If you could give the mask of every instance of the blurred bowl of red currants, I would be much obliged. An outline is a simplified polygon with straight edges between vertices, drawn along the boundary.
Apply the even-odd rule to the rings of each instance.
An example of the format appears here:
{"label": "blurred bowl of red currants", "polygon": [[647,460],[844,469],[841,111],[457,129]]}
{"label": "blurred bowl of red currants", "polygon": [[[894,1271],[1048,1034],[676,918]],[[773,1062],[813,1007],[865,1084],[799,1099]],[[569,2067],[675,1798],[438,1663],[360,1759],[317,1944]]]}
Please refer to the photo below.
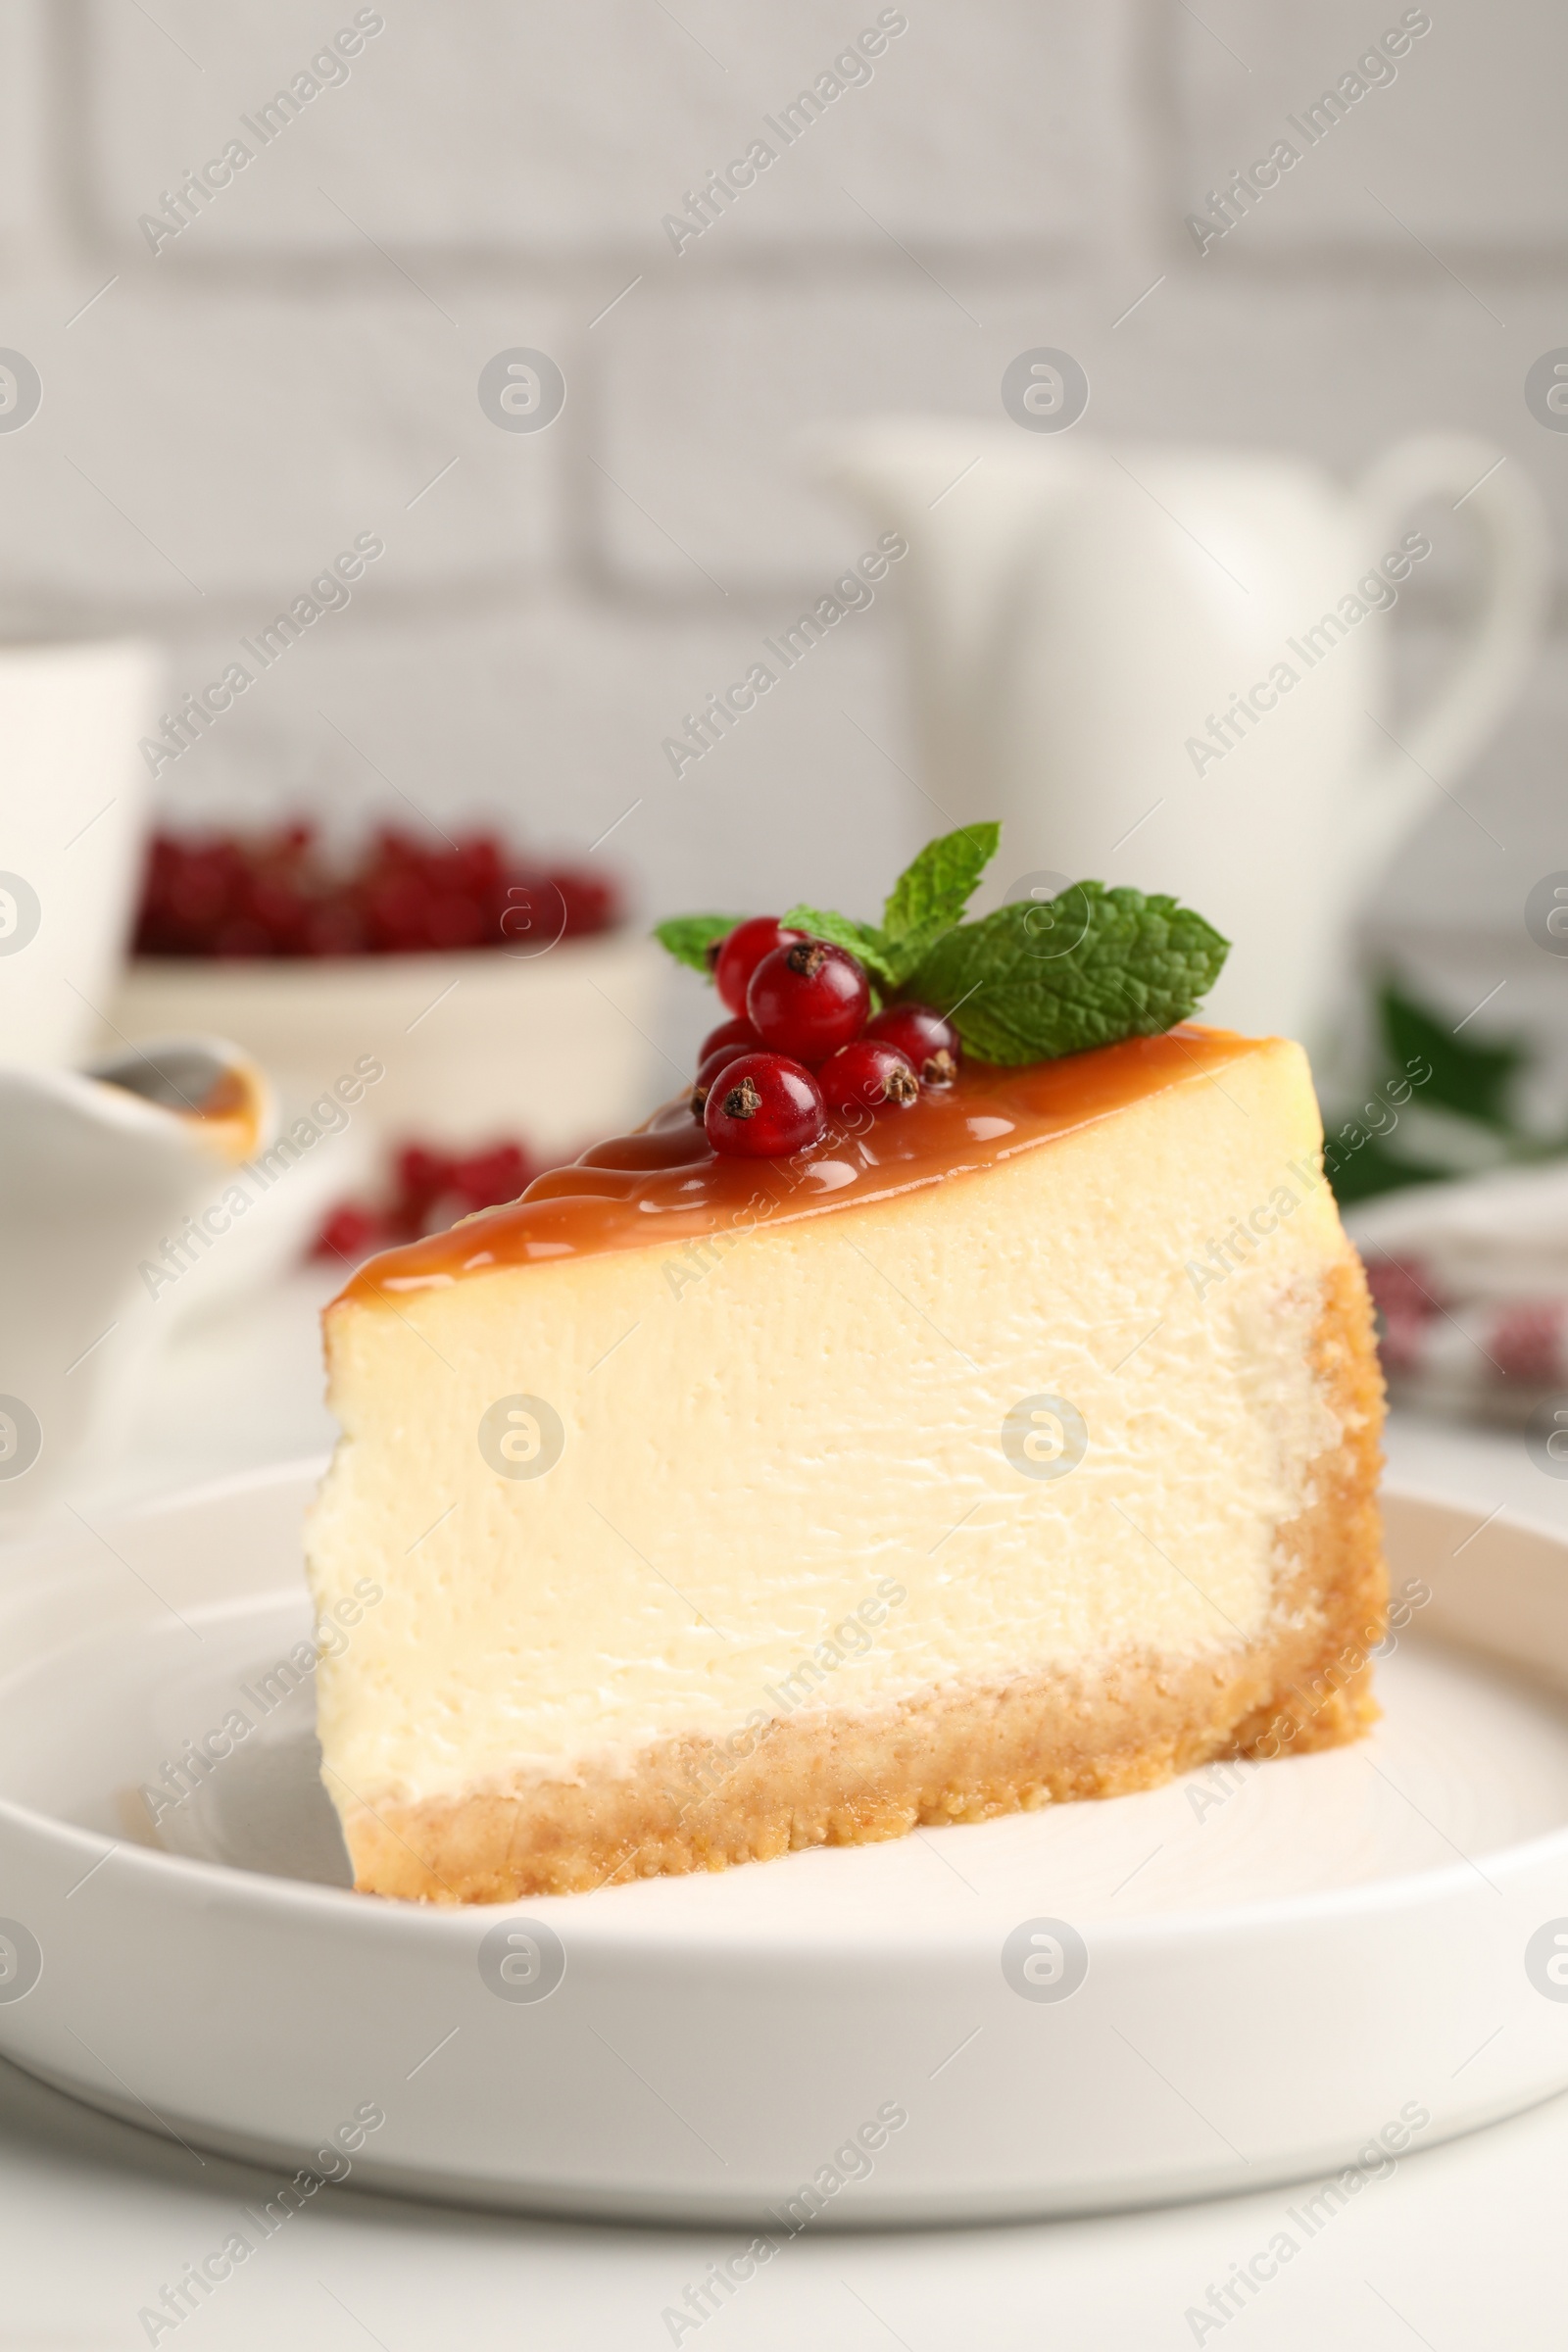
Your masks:
{"label": "blurred bowl of red currants", "polygon": [[475,1204],[503,1176],[484,1156],[509,1147],[527,1152],[530,1167],[571,1154],[598,1134],[625,1129],[653,1108],[662,1080],[648,1033],[657,1028],[662,954],[626,921],[622,889],[591,857],[565,860],[527,854],[492,830],[454,829],[452,836],[383,827],[352,852],[336,853],[307,822],[254,832],[158,833],[151,842],[131,952],[109,1026],[127,1039],[208,1030],[234,1039],[268,1069],[291,1117],[368,1060],[380,1068],[354,1105],[348,1138],[327,1134],[309,1155],[342,1161],[344,1198],[360,1194],[375,1171],[395,1193],[394,1221],[408,1223],[397,1155],[415,1143],[460,1171],[441,1196],[454,1209]]}

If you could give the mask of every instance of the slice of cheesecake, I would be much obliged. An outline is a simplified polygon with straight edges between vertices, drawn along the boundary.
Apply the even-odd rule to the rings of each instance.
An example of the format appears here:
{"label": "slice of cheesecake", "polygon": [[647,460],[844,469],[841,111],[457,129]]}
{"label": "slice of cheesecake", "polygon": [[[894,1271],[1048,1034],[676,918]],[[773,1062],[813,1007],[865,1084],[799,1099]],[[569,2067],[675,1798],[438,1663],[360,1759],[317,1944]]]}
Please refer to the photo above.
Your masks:
{"label": "slice of cheesecake", "polygon": [[324,1770],[363,1890],[441,1901],[497,1901],[901,1835],[912,1827],[1147,1788],[1218,1755],[1298,1753],[1354,1738],[1372,1718],[1368,1654],[1383,1635],[1385,1585],[1375,1494],[1382,1395],[1363,1280],[1319,1169],[1320,1127],[1305,1059],[1296,1045],[1190,1028],[1016,1069],[966,1065],[956,1085],[785,1160],[716,1158],[684,1103],[532,1186],[522,1201],[369,1262],[326,1314],[331,1400],[344,1432],[309,1528],[309,1572],[322,1621],[364,1611],[317,1675]]}

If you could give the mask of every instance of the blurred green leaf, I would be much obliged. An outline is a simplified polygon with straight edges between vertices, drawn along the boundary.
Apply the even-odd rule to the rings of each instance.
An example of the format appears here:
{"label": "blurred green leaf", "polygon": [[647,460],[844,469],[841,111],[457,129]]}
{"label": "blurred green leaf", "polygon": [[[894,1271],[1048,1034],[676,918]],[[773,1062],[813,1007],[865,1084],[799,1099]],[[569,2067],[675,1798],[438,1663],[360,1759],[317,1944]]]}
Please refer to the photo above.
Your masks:
{"label": "blurred green leaf", "polygon": [[1447,1023],[1402,994],[1394,984],[1386,982],[1379,995],[1380,1019],[1391,1063],[1401,1070],[1418,1054],[1430,1062],[1433,1072],[1422,1099],[1511,1135],[1517,1132],[1507,1102],[1514,1078],[1530,1059],[1530,1050],[1524,1041],[1483,1043],[1455,1033]]}

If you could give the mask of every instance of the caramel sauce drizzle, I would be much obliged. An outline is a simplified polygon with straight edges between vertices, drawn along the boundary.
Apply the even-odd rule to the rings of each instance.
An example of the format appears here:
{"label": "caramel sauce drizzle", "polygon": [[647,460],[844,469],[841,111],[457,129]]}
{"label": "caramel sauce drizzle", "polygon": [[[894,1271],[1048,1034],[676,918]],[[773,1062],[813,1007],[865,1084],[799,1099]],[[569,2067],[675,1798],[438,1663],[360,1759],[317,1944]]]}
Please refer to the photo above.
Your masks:
{"label": "caramel sauce drizzle", "polygon": [[913,1107],[835,1120],[809,1150],[786,1158],[744,1158],[715,1153],[684,1098],[664,1106],[640,1130],[594,1145],[571,1165],[542,1173],[514,1204],[477,1213],[445,1232],[370,1258],[349,1282],[344,1298],[389,1300],[497,1268],[680,1243],[722,1229],[748,1230],[757,1223],[790,1221],[880,1200],[994,1165],[1021,1151],[1045,1145],[1174,1085],[1203,1079],[1251,1052],[1263,1041],[1185,1023],[1165,1034],[1011,1069],[966,1062],[952,1088],[923,1091]]}

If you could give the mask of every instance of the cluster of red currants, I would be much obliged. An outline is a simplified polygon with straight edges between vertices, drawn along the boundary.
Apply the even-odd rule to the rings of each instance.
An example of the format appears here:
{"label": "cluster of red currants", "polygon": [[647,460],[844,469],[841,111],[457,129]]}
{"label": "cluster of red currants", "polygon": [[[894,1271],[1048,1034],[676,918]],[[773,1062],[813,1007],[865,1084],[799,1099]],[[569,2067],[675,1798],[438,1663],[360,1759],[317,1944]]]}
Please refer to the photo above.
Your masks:
{"label": "cluster of red currants", "polygon": [[265,835],[213,834],[186,839],[160,832],[152,842],[135,935],[135,953],[153,957],[287,958],[423,953],[504,946],[514,939],[581,936],[609,928],[619,916],[613,886],[579,869],[531,867],[490,833],[472,832],[443,846],[393,828],[382,829],[349,867],[326,858],[310,824],[296,823]]}
{"label": "cluster of red currants", "polygon": [[692,1102],[715,1151],[738,1156],[774,1156],[807,1149],[821,1136],[829,1116],[910,1108],[924,1088],[950,1087],[957,1075],[958,1036],[950,1021],[928,1006],[895,1003],[873,1016],[866,970],[849,951],[783,926],[773,917],[758,917],[739,924],[716,947],[712,972],[720,999],[733,1014],[704,1041]]}
{"label": "cluster of red currants", "polygon": [[329,1213],[318,1234],[312,1254],[355,1262],[372,1250],[414,1241],[446,1229],[464,1215],[514,1200],[542,1168],[516,1142],[504,1142],[470,1153],[452,1153],[429,1146],[408,1145],[396,1154],[391,1195],[381,1202],[344,1201]]}

